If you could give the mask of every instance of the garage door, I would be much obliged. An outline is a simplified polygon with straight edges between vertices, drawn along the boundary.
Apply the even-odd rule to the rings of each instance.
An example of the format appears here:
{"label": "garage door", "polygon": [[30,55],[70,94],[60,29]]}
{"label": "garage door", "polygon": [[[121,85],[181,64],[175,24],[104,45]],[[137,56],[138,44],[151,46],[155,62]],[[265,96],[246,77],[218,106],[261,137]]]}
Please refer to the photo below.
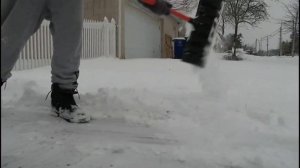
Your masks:
{"label": "garage door", "polygon": [[161,58],[161,40],[160,19],[156,17],[151,16],[136,8],[128,5],[126,5],[125,8],[125,28],[124,26],[125,32],[125,58]]}

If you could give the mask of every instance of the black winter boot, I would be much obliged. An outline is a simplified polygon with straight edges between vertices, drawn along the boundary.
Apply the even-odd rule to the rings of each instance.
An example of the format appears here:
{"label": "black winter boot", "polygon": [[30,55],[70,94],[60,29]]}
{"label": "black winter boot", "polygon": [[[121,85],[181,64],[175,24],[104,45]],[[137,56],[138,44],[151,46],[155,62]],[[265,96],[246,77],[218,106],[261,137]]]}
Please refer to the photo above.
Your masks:
{"label": "black winter boot", "polygon": [[3,84],[7,82],[6,81],[2,81],[2,78],[1,81],[1,88]]}
{"label": "black winter boot", "polygon": [[212,41],[213,35],[216,25],[215,19],[220,16],[219,15],[219,11],[221,8],[222,0],[201,0],[199,5],[198,7],[197,16],[193,21],[194,28],[196,28],[192,32],[189,38],[185,47],[183,56],[182,61],[187,62],[197,66],[203,67],[205,66],[206,56],[208,54],[209,50],[209,45],[210,47]]}
{"label": "black winter boot", "polygon": [[73,95],[78,93],[74,90],[69,90],[60,88],[58,84],[54,83],[51,88],[52,92],[51,93],[51,104],[54,112],[60,117],[71,123],[85,123],[90,121],[90,116],[85,112],[80,109],[77,105],[74,99]]}

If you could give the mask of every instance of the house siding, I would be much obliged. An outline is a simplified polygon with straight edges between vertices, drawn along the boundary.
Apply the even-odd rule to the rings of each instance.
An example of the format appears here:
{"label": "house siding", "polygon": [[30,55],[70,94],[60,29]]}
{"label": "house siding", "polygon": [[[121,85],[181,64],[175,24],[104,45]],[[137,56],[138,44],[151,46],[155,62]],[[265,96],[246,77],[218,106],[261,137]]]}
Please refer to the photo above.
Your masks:
{"label": "house siding", "polygon": [[97,20],[103,20],[104,17],[107,17],[110,21],[113,17],[117,23],[118,19],[118,15],[119,16],[118,12],[119,6],[119,1],[117,0],[84,0],[84,16],[86,19]]}

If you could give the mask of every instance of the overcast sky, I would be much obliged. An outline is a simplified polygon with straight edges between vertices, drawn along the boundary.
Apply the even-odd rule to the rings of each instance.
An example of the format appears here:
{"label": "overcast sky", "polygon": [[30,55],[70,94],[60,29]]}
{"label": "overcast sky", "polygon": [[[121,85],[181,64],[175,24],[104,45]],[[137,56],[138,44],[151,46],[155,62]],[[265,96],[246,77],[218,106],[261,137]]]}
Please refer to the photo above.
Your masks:
{"label": "overcast sky", "polygon": [[[286,15],[285,10],[282,4],[280,3],[286,3],[290,1],[291,0],[277,0],[280,2],[276,2],[275,0],[265,0],[265,2],[269,5],[268,10],[270,17],[269,19],[260,24],[255,28],[253,28],[250,26],[241,26],[240,31],[238,32],[242,33],[244,43],[249,44],[255,44],[255,40],[265,36],[273,32],[279,28],[280,28],[280,23],[278,23],[278,20],[282,18]],[[269,40],[269,49],[277,49],[279,46],[279,35],[278,35],[273,37],[273,38]],[[226,34],[228,33],[232,33],[233,31],[232,26],[228,26],[226,30]],[[289,39],[289,34],[283,36],[283,40],[285,40]],[[266,40],[263,44],[264,49],[266,49]]]}

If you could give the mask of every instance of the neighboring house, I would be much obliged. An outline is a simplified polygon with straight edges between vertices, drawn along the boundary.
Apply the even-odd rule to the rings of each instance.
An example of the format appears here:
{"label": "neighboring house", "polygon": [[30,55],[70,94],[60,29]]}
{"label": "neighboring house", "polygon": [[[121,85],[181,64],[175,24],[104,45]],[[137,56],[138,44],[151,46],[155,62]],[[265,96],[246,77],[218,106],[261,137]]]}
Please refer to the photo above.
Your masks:
{"label": "neighboring house", "polygon": [[85,18],[95,20],[102,20],[106,16],[110,21],[112,18],[116,21],[118,30],[117,33],[118,40],[117,49],[117,54],[119,58],[166,58],[173,58],[172,39],[179,36],[185,32],[179,34],[179,21],[172,17],[161,17],[156,15],[142,7],[136,0],[85,0]]}

